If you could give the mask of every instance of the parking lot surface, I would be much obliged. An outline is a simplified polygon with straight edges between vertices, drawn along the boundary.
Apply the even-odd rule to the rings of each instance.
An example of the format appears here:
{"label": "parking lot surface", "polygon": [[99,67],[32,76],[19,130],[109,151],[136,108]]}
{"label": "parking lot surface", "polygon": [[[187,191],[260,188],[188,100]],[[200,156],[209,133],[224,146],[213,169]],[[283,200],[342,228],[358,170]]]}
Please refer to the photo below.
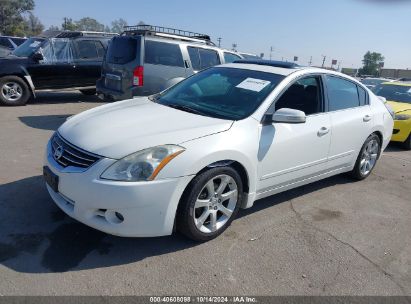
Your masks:
{"label": "parking lot surface", "polygon": [[256,202],[253,208],[241,211],[239,216],[222,236],[210,242],[201,244],[190,241],[179,235],[146,239],[113,237],[89,228],[67,217],[49,198],[42,177],[42,162],[45,146],[50,136],[68,116],[104,104],[95,97],[66,93],[42,93],[37,101],[25,107],[0,108],[0,295],[247,295],[411,295],[411,153],[392,145],[385,151],[372,175],[366,181],[356,182],[343,175],[337,176]]}

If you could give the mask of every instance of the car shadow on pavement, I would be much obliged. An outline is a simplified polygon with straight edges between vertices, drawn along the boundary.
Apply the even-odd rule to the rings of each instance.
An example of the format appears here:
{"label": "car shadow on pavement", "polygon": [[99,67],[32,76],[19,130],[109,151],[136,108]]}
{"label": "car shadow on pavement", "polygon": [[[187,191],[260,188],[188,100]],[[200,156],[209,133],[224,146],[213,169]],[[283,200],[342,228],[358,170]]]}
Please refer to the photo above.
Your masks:
{"label": "car shadow on pavement", "polygon": [[52,115],[30,116],[26,116],[18,117],[20,121],[29,127],[44,130],[57,130],[60,126],[60,125],[64,123],[68,117],[72,116],[72,114],[67,115],[63,114],[61,115]]}
{"label": "car shadow on pavement", "polygon": [[[60,272],[107,267],[137,262],[149,257],[161,255],[190,248],[201,244],[190,240],[177,233],[171,236],[152,238],[124,238],[108,235],[84,225],[68,217],[53,203],[46,190],[42,176],[35,176],[5,184],[0,185],[0,232],[0,263],[6,267],[22,273],[41,273]],[[244,217],[253,213],[287,201],[294,198],[320,189],[338,184],[351,182],[352,180],[344,176],[336,176],[331,178],[260,200],[255,203],[254,207],[240,212],[239,217]]]}
{"label": "car shadow on pavement", "polygon": [[402,144],[398,142],[390,142],[386,149],[385,148],[384,153],[397,152],[407,152],[402,146]]}
{"label": "car shadow on pavement", "polygon": [[84,102],[91,103],[99,103],[103,104],[107,103],[102,100],[96,95],[84,95],[77,91],[56,91],[52,92],[46,91],[36,93],[36,98],[29,101],[33,104],[47,105],[52,104],[76,103],[80,103]]}

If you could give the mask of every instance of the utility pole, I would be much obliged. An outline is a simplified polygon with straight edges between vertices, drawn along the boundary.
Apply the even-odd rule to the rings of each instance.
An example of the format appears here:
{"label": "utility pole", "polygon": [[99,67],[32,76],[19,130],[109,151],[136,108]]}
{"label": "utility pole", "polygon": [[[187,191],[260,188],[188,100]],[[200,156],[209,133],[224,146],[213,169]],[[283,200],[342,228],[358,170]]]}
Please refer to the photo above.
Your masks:
{"label": "utility pole", "polygon": [[274,50],[274,49],[271,45],[270,50],[270,60],[272,60],[272,53]]}
{"label": "utility pole", "polygon": [[310,56],[310,61],[308,63],[310,67],[312,63],[312,56]]}
{"label": "utility pole", "polygon": [[63,25],[65,31],[67,28],[67,17],[64,17],[64,27]]}
{"label": "utility pole", "polygon": [[218,42],[218,47],[220,48],[221,47],[221,43],[222,39],[220,36],[217,40]]}
{"label": "utility pole", "polygon": [[323,58],[322,66],[323,68],[325,63],[326,57],[325,55],[321,55]]}
{"label": "utility pole", "polygon": [[237,45],[238,44],[234,43],[232,45],[232,51],[235,51],[236,53],[237,49],[236,51]]}

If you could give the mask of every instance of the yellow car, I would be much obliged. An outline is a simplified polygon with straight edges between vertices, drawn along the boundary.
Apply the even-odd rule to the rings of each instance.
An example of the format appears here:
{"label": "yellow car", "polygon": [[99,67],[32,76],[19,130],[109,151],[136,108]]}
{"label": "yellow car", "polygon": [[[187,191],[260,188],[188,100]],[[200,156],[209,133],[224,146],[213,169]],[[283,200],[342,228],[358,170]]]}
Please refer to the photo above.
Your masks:
{"label": "yellow car", "polygon": [[410,134],[411,132],[411,82],[385,82],[376,87],[374,92],[377,96],[381,96],[385,98],[394,111],[394,128],[392,137],[390,141],[398,142],[402,142],[406,150],[411,150]]}

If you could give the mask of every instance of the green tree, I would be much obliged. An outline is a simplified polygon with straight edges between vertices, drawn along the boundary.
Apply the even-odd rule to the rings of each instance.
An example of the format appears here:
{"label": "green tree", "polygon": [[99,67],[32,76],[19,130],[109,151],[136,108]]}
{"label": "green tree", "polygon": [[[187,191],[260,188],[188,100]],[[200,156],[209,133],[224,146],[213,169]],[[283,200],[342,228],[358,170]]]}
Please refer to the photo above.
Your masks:
{"label": "green tree", "polygon": [[24,31],[26,36],[34,36],[38,35],[42,33],[44,29],[44,25],[41,23],[39,19],[30,12],[28,12],[28,17],[24,18]]}
{"label": "green tree", "polygon": [[76,23],[70,18],[64,17],[63,20],[62,26],[62,30],[64,30],[73,31],[78,30],[77,27]]}
{"label": "green tree", "polygon": [[121,18],[116,20],[115,19],[112,23],[111,21],[111,32],[116,33],[122,33],[124,28],[124,26],[128,26],[127,21]]}
{"label": "green tree", "polygon": [[85,17],[75,22],[77,29],[77,30],[84,31],[94,31],[103,32],[105,28],[105,26],[97,21],[98,20],[89,17]]}
{"label": "green tree", "polygon": [[34,0],[0,0],[0,33],[6,35],[24,35],[24,14],[34,9]]}
{"label": "green tree", "polygon": [[362,59],[363,65],[363,66],[360,70],[360,74],[363,75],[370,75],[377,76],[379,71],[380,66],[384,61],[385,57],[381,54],[376,52],[372,52],[368,51],[364,56],[363,61]]}

